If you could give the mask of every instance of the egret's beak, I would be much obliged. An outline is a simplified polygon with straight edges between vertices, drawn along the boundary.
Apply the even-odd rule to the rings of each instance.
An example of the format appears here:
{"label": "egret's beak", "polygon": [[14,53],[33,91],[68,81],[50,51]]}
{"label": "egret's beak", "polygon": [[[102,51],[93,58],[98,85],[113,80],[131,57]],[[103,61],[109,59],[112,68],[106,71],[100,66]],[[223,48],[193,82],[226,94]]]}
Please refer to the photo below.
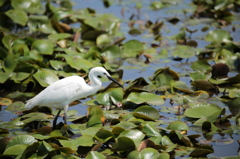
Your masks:
{"label": "egret's beak", "polygon": [[107,78],[115,83],[121,87],[124,88],[123,86],[110,76],[107,76]]}

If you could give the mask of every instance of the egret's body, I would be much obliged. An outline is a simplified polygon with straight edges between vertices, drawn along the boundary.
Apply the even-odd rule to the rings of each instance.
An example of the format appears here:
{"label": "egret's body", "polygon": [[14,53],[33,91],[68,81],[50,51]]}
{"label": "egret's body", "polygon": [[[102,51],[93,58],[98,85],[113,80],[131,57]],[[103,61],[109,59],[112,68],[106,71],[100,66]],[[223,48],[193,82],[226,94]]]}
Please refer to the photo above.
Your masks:
{"label": "egret's body", "polygon": [[64,121],[66,125],[66,117],[67,117],[66,113],[68,109],[69,104],[74,101],[83,98],[87,97],[90,95],[94,94],[102,87],[102,83],[98,78],[98,76],[104,77],[108,78],[122,87],[119,83],[112,78],[111,78],[109,74],[104,68],[100,67],[96,67],[92,69],[91,69],[89,73],[89,78],[92,85],[91,86],[87,84],[83,78],[78,76],[73,76],[67,77],[53,83],[46,88],[36,96],[33,98],[27,101],[25,108],[27,109],[31,109],[35,106],[47,106],[52,108],[59,109],[59,111],[53,122],[53,127],[55,127],[57,118],[60,113],[61,110],[64,110],[65,119]]}

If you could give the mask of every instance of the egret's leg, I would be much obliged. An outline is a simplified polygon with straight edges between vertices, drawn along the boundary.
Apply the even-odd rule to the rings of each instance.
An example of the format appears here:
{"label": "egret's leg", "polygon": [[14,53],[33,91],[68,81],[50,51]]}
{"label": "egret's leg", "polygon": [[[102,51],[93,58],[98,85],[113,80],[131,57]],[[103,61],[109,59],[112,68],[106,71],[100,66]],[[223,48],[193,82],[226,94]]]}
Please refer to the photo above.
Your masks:
{"label": "egret's leg", "polygon": [[57,118],[58,118],[61,111],[61,109],[59,109],[59,110],[53,121],[53,130],[55,130],[56,126]]}
{"label": "egret's leg", "polygon": [[64,112],[64,124],[67,124],[67,112]]}
{"label": "egret's leg", "polygon": [[67,114],[68,106],[67,104],[64,108],[64,124],[67,124]]}

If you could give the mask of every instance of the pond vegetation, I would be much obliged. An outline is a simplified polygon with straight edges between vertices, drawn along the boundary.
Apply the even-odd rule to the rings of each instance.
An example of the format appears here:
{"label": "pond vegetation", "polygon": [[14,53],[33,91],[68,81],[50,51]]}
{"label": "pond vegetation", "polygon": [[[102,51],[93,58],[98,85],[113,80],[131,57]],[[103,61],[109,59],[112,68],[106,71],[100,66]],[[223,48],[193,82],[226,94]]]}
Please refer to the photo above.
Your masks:
{"label": "pond vegetation", "polygon": [[[178,158],[192,158],[196,157],[211,158],[216,157],[237,159],[240,140],[240,73],[239,17],[240,5],[240,0],[207,0],[139,1],[117,1],[105,0],[97,2],[104,6],[105,12],[101,13],[91,7],[77,8],[75,3],[88,3],[88,1],[50,0],[0,0],[0,90],[1,94],[0,103],[3,113],[18,115],[11,120],[2,117],[0,112],[0,158],[98,158],[126,158],[130,159],[141,158],[163,159]],[[82,76],[86,81],[90,69],[97,66],[101,66],[107,69],[112,76],[124,85],[124,89],[118,87],[113,83],[109,84],[95,95],[82,101],[78,106],[88,106],[86,114],[79,114],[77,106],[67,112],[68,124],[58,123],[57,129],[52,131],[52,120],[57,111],[47,107],[35,107],[30,110],[25,110],[25,101],[34,96],[50,84],[62,78],[74,75]],[[121,8],[118,13],[107,13],[111,9]],[[224,156],[215,152],[224,147]],[[75,101],[72,105],[79,104]]]}

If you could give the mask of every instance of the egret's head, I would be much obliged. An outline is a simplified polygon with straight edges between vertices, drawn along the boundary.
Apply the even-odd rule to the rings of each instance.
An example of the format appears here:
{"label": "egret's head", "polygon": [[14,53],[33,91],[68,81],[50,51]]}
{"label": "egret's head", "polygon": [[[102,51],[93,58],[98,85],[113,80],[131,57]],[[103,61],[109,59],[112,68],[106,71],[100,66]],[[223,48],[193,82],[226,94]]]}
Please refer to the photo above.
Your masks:
{"label": "egret's head", "polygon": [[119,84],[116,80],[112,78],[105,68],[101,67],[95,67],[91,69],[89,74],[91,74],[95,76],[99,76],[107,78],[117,84],[121,87],[124,88],[121,84]]}

